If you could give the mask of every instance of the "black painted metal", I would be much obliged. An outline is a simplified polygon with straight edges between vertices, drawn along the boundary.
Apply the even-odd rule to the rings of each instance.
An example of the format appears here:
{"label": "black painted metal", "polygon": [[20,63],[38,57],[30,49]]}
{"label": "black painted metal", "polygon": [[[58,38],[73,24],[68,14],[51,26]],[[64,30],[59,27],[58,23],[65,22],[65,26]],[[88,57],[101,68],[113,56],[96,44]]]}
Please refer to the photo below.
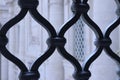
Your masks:
{"label": "black painted metal", "polygon": [[[1,63],[0,65],[0,74],[1,74]],[[0,29],[2,26],[0,22],[0,24]],[[1,60],[1,53],[0,55],[0,60]],[[0,79],[1,79],[1,75],[0,75]],[[1,61],[0,61],[0,62],[1,62]]]}
{"label": "black painted metal", "polygon": [[[43,17],[41,16],[37,10],[38,2],[39,4],[38,0],[19,0],[19,2],[18,2],[21,8],[21,10],[17,16],[9,21],[1,28],[0,33],[0,50],[2,55],[12,62],[18,66],[21,71],[19,78],[21,80],[38,80],[40,77],[40,73],[39,75],[38,69],[44,61],[50,57],[52,55],[56,48],[63,57],[67,60],[72,63],[75,69],[75,74],[74,72],[73,76],[75,79],[76,80],[89,80],[91,73],[89,70],[89,68],[92,62],[96,60],[99,56],[101,54],[102,50],[105,50],[108,55],[120,64],[120,57],[119,57],[114,53],[110,47],[112,40],[110,39],[110,35],[113,30],[120,24],[120,16],[118,16],[118,18],[112,25],[107,28],[105,33],[102,33],[102,32],[98,25],[93,21],[90,18],[87,13],[90,7],[89,6],[87,2],[89,1],[87,0],[83,0],[83,2],[80,0],[73,0],[72,10],[74,14],[73,18],[67,22],[66,23],[66,24],[62,26],[61,30],[57,33],[53,26]],[[30,70],[28,69],[24,63],[13,55],[7,50],[6,45],[8,42],[8,38],[7,40],[6,34],[10,28],[24,18],[28,11],[29,11],[33,18],[48,31],[49,35],[49,39],[47,41],[49,47],[47,51],[40,57],[35,61]],[[77,22],[80,17],[82,17],[84,21],[94,32],[96,36],[96,42],[95,40],[96,49],[93,55],[86,61],[84,65],[82,65],[71,55],[66,51],[65,47],[64,47],[67,40],[65,39],[64,35],[69,28],[74,24]],[[120,10],[120,0],[116,0],[117,3],[119,8],[117,12],[119,12]]]}

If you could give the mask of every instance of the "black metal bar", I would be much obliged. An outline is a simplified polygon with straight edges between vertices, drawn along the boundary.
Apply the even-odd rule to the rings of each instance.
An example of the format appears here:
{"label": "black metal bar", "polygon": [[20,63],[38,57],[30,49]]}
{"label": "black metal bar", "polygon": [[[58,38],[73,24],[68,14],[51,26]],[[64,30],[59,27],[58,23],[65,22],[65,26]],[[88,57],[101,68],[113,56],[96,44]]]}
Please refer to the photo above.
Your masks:
{"label": "black metal bar", "polygon": [[83,0],[83,3],[87,3],[89,1],[87,0]]}
{"label": "black metal bar", "polygon": [[46,54],[44,54],[39,58],[35,61],[31,69],[31,71],[37,71],[41,64],[52,55],[55,50],[55,46],[53,46],[51,45],[47,51],[44,53]]}
{"label": "black metal bar", "polygon": [[57,34],[54,28],[46,19],[42,17],[36,9],[33,8],[29,10],[29,11],[34,19],[44,27],[49,33],[50,37],[55,37]]}
{"label": "black metal bar", "polygon": [[106,38],[110,36],[111,32],[117,27],[119,26],[120,22],[120,17],[109,27],[108,28],[105,33],[105,36]]}
{"label": "black metal bar", "polygon": [[[117,28],[120,23],[120,16],[118,16],[118,19],[110,26],[109,26],[105,32],[105,33],[102,32],[100,28],[87,14],[90,7],[89,6],[87,2],[89,1],[87,0],[73,0],[72,9],[72,10],[74,14],[73,18],[72,18],[62,26],[59,32],[57,33],[55,29],[51,24],[51,23],[41,16],[37,9],[38,4],[39,4],[38,0],[19,0],[18,3],[21,8],[21,10],[19,14],[15,17],[9,21],[1,28],[0,33],[0,50],[2,55],[15,64],[16,64],[21,71],[19,78],[19,80],[37,80],[40,78],[40,74],[38,70],[38,69],[44,61],[50,57],[54,52],[56,48],[58,48],[57,49],[61,55],[73,65],[75,69],[73,76],[75,79],[76,80],[89,80],[91,73],[89,70],[91,64],[99,57],[103,50],[105,50],[108,55],[120,64],[120,57],[114,53],[110,47],[110,46],[112,42],[110,35],[115,28]],[[47,41],[48,46],[48,50],[34,62],[31,68],[32,69],[28,69],[24,63],[19,59],[13,55],[7,50],[6,46],[8,42],[8,40],[6,36],[6,34],[10,28],[20,21],[24,18],[28,11],[29,11],[33,18],[41,25],[46,29],[49,34],[49,38]],[[96,36],[96,42],[95,40],[96,49],[93,53],[92,56],[89,57],[84,64],[85,65],[81,65],[77,59],[76,59],[66,51],[65,47],[65,43],[67,42],[66,38],[64,36],[70,27],[78,21],[81,16],[83,20],[89,27],[90,27]],[[120,4],[120,0],[116,0],[117,4]],[[120,5],[118,5],[119,6],[120,8]],[[120,9],[119,7],[118,10]]]}
{"label": "black metal bar", "polygon": [[94,24],[94,21],[90,19],[90,17],[86,14],[88,13],[86,13],[82,15],[82,17],[85,23],[93,30],[95,34],[97,39],[102,39],[103,38],[103,34],[99,27],[95,22]]}
{"label": "black metal bar", "polygon": [[14,26],[12,25],[14,25],[23,19],[27,13],[28,9],[21,9],[21,10],[18,15],[9,21],[4,25],[3,26],[0,31],[0,35],[6,35],[7,31],[12,27]]}
{"label": "black metal bar", "polygon": [[75,3],[81,3],[81,0],[72,0],[74,4]]}
{"label": "black metal bar", "polygon": [[[0,56],[0,80],[1,78],[1,61],[2,63],[1,58],[1,53]],[[0,22],[0,28],[1,30],[2,25]]]}
{"label": "black metal bar", "polygon": [[120,57],[113,52],[110,47],[105,47],[105,50],[108,55],[112,58],[116,60],[114,61],[117,61],[120,65]]}
{"label": "black metal bar", "polygon": [[70,62],[72,63],[72,64],[75,68],[75,73],[78,73],[82,71],[82,68],[78,61],[71,55],[66,51],[64,47],[58,47],[58,51],[60,52],[62,56]]}
{"label": "black metal bar", "polygon": [[101,53],[103,49],[103,47],[102,46],[98,47],[94,52],[93,55],[88,58],[88,61],[87,59],[84,65],[84,71],[89,71],[89,68],[93,61],[94,61],[98,58]]}
{"label": "black metal bar", "polygon": [[80,16],[80,14],[76,14],[73,18],[64,25],[60,30],[59,34],[57,34],[61,37],[63,37],[65,33],[72,25],[76,23]]}
{"label": "black metal bar", "polygon": [[26,9],[22,9],[18,15],[14,18],[8,22],[1,28],[0,33],[0,40],[1,44],[0,42],[0,48],[1,54],[9,60],[11,61],[18,66],[21,70],[26,71],[27,71],[27,69],[25,65],[23,64],[25,63],[23,63],[16,57],[9,52],[6,48],[7,47],[5,47],[8,41],[7,37],[6,36],[7,32],[10,28],[21,20],[23,19],[26,14],[28,10]]}

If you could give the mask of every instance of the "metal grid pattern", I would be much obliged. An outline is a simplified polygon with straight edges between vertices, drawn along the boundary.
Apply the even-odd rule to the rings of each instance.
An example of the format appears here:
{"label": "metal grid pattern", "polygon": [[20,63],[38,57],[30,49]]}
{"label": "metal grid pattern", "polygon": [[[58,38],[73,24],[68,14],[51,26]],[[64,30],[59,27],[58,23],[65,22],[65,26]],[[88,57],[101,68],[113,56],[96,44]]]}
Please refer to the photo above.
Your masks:
{"label": "metal grid pattern", "polygon": [[[37,80],[40,78],[40,74],[38,71],[38,69],[44,61],[50,57],[56,49],[58,50],[60,54],[74,66],[75,72],[73,76],[75,80],[89,80],[91,73],[89,70],[90,66],[99,56],[104,49],[108,55],[120,64],[120,57],[114,53],[110,47],[112,41],[110,37],[111,32],[120,24],[120,15],[118,18],[112,25],[107,28],[105,33],[103,33],[97,24],[93,21],[91,19],[87,14],[90,7],[89,8],[88,0],[82,0],[84,1],[78,0],[73,0],[72,10],[74,14],[73,18],[64,24],[58,33],[56,32],[55,28],[51,25],[49,21],[48,21],[43,17],[41,16],[37,10],[38,2],[38,0],[18,0],[20,5],[21,9],[20,13],[15,17],[9,21],[1,28],[0,33],[0,48],[1,54],[16,65],[21,71],[19,78],[19,80]],[[7,50],[6,45],[8,43],[8,39],[6,36],[7,31],[14,25],[20,21],[24,18],[28,11],[29,11],[33,18],[47,30],[49,34],[49,39],[47,40],[48,46],[49,46],[47,51],[35,61],[30,69],[28,69],[24,63],[19,59],[13,55]],[[64,36],[67,30],[74,24],[78,21],[81,16],[86,24],[93,30],[96,36],[96,39],[95,44],[97,48],[93,54],[87,60],[84,65],[81,65],[78,60],[67,52],[65,48],[66,39]],[[118,4],[120,5],[120,0],[118,0],[117,3]]]}
{"label": "metal grid pattern", "polygon": [[80,18],[74,25],[74,55],[77,60],[81,62],[83,62],[85,58],[85,54],[84,45],[84,25],[81,20]]}

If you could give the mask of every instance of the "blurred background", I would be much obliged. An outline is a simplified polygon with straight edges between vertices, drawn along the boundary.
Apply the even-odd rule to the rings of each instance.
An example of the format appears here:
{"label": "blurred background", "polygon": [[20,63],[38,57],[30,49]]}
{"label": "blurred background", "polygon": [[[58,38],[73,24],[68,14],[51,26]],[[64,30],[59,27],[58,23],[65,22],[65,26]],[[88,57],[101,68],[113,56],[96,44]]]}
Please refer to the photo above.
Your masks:
{"label": "blurred background", "polygon": [[[48,46],[47,46],[46,42],[49,36],[48,35],[47,31],[39,24],[34,20],[28,12],[24,19],[17,24],[8,31],[7,35],[9,39],[9,43],[8,43],[7,47],[11,53],[20,59],[25,63],[28,68],[32,67],[31,66],[37,58],[44,54],[44,53],[47,49]],[[95,35],[88,25],[86,25],[84,21],[80,18],[66,33],[65,36],[67,40],[67,42],[65,46],[68,53],[72,55],[82,64],[83,64],[95,50],[95,47],[94,42],[96,38]],[[66,22],[71,18],[72,18],[74,14],[72,13],[71,8],[72,0],[39,0],[39,4],[38,8],[37,8],[41,15],[51,22],[51,23],[57,31],[59,31],[62,25]],[[40,75],[41,73],[40,80],[74,80],[72,76],[73,72],[74,74],[74,69],[72,65],[59,54],[57,50],[56,50],[52,56],[44,62],[40,68],[39,69]],[[115,21],[118,17],[116,13],[117,9],[116,1],[112,0],[89,0],[90,9],[88,13],[88,14],[92,20],[96,22],[102,31],[104,32],[109,25]],[[90,68],[90,70],[92,73],[90,80],[117,80],[118,78],[117,72],[118,70],[118,66],[114,60],[113,60],[103,51],[101,55],[93,62]],[[1,27],[8,21],[19,13],[20,9],[21,8],[17,5],[18,0],[0,0],[0,27]],[[20,72],[18,68],[14,64],[10,62],[1,55],[0,56],[0,80],[18,80],[18,77]],[[120,48],[120,29],[118,26],[111,34],[111,38],[113,41],[111,47],[113,51],[117,54],[119,54]]]}

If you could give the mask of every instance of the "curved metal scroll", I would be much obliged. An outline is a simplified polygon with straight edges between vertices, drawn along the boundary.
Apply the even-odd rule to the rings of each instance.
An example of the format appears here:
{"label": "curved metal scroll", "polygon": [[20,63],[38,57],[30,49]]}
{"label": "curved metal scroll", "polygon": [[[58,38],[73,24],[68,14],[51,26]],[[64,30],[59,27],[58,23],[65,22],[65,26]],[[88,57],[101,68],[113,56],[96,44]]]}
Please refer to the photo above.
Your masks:
{"label": "curved metal scroll", "polygon": [[[62,26],[59,32],[57,33],[53,26],[43,17],[40,15],[36,8],[37,8],[38,4],[38,0],[19,0],[19,4],[21,8],[21,10],[17,16],[9,21],[1,28],[0,33],[0,50],[2,55],[12,62],[18,66],[21,71],[20,76],[20,80],[38,80],[40,76],[38,69],[44,61],[50,57],[52,55],[56,48],[63,57],[70,62],[74,66],[75,70],[74,76],[75,80],[87,80],[90,78],[91,74],[91,73],[89,70],[90,65],[98,58],[102,51],[104,49],[108,55],[114,59],[119,63],[120,63],[120,57],[119,57],[111,50],[110,45],[112,42],[110,38],[110,35],[113,30],[120,24],[120,15],[119,17],[106,31],[104,35],[101,30],[97,24],[93,21],[90,18],[87,13],[89,9],[90,8],[88,4],[87,5],[88,0],[73,0],[72,10],[74,14],[73,18],[72,18]],[[48,31],[50,37],[49,38],[47,41],[49,46],[47,51],[34,62],[30,70],[29,70],[23,62],[19,59],[13,55],[7,50],[6,45],[8,42],[8,38],[7,40],[6,34],[11,27],[20,21],[24,18],[28,11],[29,11],[33,18]],[[94,32],[96,36],[97,40],[95,41],[96,49],[94,53],[89,57],[83,65],[80,64],[77,59],[76,59],[66,51],[65,47],[66,40],[64,36],[66,32],[70,27],[77,22],[80,17],[82,17],[84,21]],[[118,0],[118,2],[116,3],[120,4],[120,1]]]}

